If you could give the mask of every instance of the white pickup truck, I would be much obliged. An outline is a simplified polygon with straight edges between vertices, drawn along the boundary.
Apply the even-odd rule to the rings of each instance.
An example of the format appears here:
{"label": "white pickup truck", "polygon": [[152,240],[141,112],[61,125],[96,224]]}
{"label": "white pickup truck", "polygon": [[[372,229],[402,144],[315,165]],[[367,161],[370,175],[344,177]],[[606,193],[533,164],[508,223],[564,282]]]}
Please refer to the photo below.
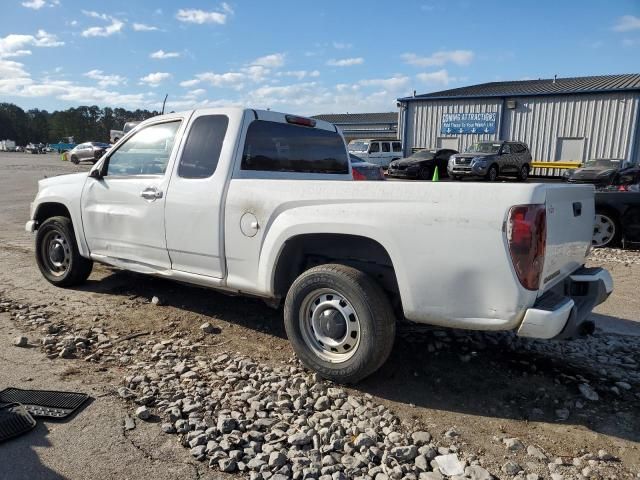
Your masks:
{"label": "white pickup truck", "polygon": [[26,230],[36,233],[36,261],[44,277],[56,286],[69,287],[87,280],[95,261],[134,271],[233,293],[260,297],[278,306],[283,298],[286,332],[300,360],[326,378],[349,383],[369,375],[382,365],[393,347],[397,319],[433,325],[480,330],[515,330],[519,336],[547,339],[572,337],[593,327],[587,316],[612,292],[612,279],[606,270],[583,267],[590,247],[594,218],[593,186],[527,184],[353,182],[345,142],[335,127],[326,122],[269,111],[230,108],[197,110],[155,117],[140,124],[109,151],[89,172],[42,179]]}

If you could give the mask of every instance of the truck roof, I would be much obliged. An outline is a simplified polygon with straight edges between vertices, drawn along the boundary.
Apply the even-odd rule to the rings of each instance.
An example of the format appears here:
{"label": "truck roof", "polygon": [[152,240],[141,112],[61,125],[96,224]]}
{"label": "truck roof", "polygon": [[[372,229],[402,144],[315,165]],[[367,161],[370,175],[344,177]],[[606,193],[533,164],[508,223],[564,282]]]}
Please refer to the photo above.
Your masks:
{"label": "truck roof", "polygon": [[336,126],[328,122],[296,114],[280,112],[269,110],[254,109],[239,107],[224,107],[220,108],[200,108],[184,111],[172,113],[154,117],[141,122],[141,125],[164,118],[188,117],[197,112],[200,114],[224,114],[232,111],[251,112],[256,120],[262,120],[283,123],[296,123],[290,118],[302,118],[314,122],[314,128],[320,128],[324,130],[339,132]]}

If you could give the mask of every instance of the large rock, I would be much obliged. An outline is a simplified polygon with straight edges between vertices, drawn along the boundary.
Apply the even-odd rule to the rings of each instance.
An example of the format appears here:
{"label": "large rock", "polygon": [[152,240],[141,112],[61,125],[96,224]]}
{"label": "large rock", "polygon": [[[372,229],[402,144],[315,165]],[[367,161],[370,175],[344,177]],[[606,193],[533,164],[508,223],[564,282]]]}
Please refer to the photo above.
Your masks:
{"label": "large rock", "polygon": [[460,475],[464,474],[464,468],[463,464],[459,460],[457,454],[449,454],[443,455],[436,456],[434,460],[437,465],[439,470],[445,475],[449,476]]}

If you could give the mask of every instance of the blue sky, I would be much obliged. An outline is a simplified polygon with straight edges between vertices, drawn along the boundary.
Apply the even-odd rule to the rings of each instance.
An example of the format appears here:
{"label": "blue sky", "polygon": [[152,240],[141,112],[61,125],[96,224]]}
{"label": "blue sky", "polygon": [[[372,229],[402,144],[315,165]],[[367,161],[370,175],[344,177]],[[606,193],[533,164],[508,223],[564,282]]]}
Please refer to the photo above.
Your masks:
{"label": "blue sky", "polygon": [[394,111],[396,97],[491,81],[640,72],[640,2],[636,0],[606,1],[498,1],[442,0],[381,2],[363,1],[255,1],[151,0],[4,0],[0,28],[0,101],[9,101],[26,108],[56,109],[85,104],[114,107],[160,109],[165,93],[169,93],[168,110],[181,110],[199,106],[245,105],[304,114],[353,112]]}

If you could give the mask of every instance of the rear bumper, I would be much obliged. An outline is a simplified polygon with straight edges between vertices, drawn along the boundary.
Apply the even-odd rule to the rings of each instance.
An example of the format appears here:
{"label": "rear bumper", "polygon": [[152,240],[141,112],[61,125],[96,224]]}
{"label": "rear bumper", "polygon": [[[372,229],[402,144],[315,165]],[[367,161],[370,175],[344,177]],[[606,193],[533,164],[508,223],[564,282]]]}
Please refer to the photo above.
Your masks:
{"label": "rear bumper", "polygon": [[537,300],[533,307],[528,309],[518,330],[518,335],[524,337],[546,339],[565,339],[577,336],[593,327],[593,322],[587,319],[593,308],[606,300],[613,290],[613,281],[608,271],[601,268],[583,268],[575,272],[565,280],[543,295]]}

